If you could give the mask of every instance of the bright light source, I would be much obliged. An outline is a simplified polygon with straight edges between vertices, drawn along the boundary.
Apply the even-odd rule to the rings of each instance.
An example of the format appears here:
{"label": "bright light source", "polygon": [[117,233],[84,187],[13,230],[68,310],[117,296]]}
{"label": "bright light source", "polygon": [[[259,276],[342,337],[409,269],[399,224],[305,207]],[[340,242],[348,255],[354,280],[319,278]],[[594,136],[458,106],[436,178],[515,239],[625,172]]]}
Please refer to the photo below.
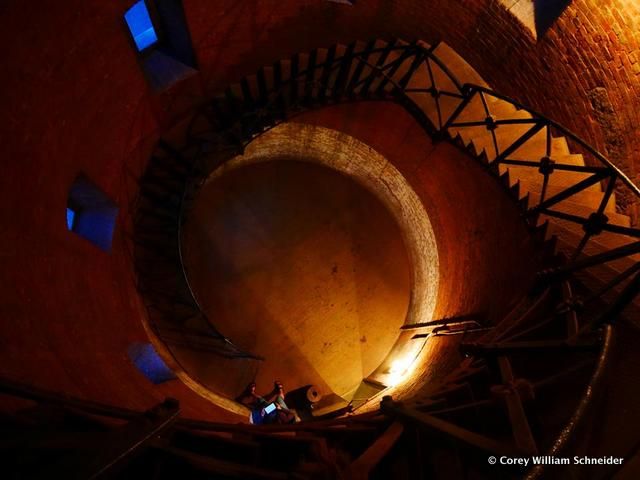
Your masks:
{"label": "bright light source", "polygon": [[405,357],[403,358],[394,360],[391,364],[389,372],[389,376],[387,382],[389,386],[395,386],[400,382],[407,372],[413,360],[409,357]]}

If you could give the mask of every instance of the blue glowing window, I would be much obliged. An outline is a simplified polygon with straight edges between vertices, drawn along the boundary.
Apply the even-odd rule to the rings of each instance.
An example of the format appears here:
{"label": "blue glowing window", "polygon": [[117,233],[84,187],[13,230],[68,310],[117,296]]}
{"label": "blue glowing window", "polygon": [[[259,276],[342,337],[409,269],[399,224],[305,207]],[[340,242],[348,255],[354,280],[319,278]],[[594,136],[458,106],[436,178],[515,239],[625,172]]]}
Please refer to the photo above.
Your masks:
{"label": "blue glowing window", "polygon": [[158,92],[164,91],[173,85],[197,73],[196,60],[187,23],[182,0],[139,0],[126,11],[124,18],[131,36],[134,42],[140,64],[151,87]]}
{"label": "blue glowing window", "polygon": [[118,208],[99,188],[82,175],[79,175],[70,188],[67,203],[67,228],[72,232],[84,238],[108,253],[111,249],[112,239],[116,223]]}
{"label": "blue glowing window", "polygon": [[125,20],[137,47],[138,51],[142,51],[148,47],[153,45],[158,42],[158,38],[150,17],[149,12],[145,4],[144,0],[138,0],[125,14]]}
{"label": "blue glowing window", "polygon": [[131,361],[142,374],[154,384],[159,384],[176,378],[174,373],[164,362],[150,343],[133,343],[128,349],[128,355]]}
{"label": "blue glowing window", "polygon": [[67,208],[66,211],[67,225],[68,229],[72,231],[73,229],[76,213],[72,208]]}

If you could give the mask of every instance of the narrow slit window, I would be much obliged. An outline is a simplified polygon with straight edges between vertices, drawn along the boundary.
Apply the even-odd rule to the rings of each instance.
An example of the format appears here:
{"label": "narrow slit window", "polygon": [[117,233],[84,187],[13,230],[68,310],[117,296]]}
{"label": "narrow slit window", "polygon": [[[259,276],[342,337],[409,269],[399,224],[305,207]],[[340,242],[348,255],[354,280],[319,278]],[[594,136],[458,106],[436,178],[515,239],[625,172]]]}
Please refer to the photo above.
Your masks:
{"label": "narrow slit window", "polygon": [[196,60],[183,6],[181,0],[139,0],[124,14],[124,19],[133,40],[141,67],[150,86],[157,92],[162,92],[179,82],[197,73]]}
{"label": "narrow slit window", "polygon": [[108,198],[106,194],[84,176],[80,174],[70,188],[67,200],[66,217],[67,229],[89,241],[101,249],[107,252],[111,250],[112,239],[118,214],[118,209],[115,203]]}
{"label": "narrow slit window", "polygon": [[158,42],[158,37],[154,27],[148,10],[144,0],[138,0],[125,14],[125,20],[137,47],[138,51],[142,51]]}
{"label": "narrow slit window", "polygon": [[536,40],[542,37],[548,29],[552,27],[555,22],[569,4],[571,0],[500,0],[500,3],[520,21],[531,33]]}
{"label": "narrow slit window", "polygon": [[150,343],[132,343],[129,347],[127,352],[130,360],[143,375],[154,384],[159,384],[176,378],[175,374],[165,363]]}
{"label": "narrow slit window", "polygon": [[67,207],[66,217],[67,219],[67,224],[68,230],[73,231],[74,222],[75,220],[76,212],[73,208]]}

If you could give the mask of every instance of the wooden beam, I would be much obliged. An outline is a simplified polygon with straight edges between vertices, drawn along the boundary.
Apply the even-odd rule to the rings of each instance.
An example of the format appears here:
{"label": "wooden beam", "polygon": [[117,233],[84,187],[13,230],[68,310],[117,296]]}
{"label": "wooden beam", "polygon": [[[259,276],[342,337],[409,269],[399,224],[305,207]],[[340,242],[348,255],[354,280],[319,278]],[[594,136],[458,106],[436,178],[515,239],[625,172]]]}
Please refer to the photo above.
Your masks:
{"label": "wooden beam", "polygon": [[249,478],[259,480],[287,480],[289,477],[286,473],[268,470],[260,468],[214,459],[214,458],[193,453],[189,451],[173,447],[156,447],[161,451],[184,460],[196,468],[204,472],[215,475],[222,475],[226,478],[230,478],[245,479]]}
{"label": "wooden beam", "polygon": [[586,351],[597,351],[600,347],[600,341],[584,340],[577,341],[559,340],[551,340],[547,341],[532,341],[512,342],[490,343],[465,343],[460,345],[461,353],[469,355],[492,356],[499,356],[517,354],[527,354],[538,353],[543,354],[555,352]]}
{"label": "wooden beam", "polygon": [[[518,448],[526,452],[530,455],[537,455],[538,449],[529,424],[524,408],[520,391],[516,388],[509,388],[504,390],[504,398],[507,408],[509,418],[512,428],[514,439]],[[509,359],[505,357],[498,357],[498,363],[501,374],[502,380],[505,385],[513,385],[515,380]]]}
{"label": "wooden beam", "polygon": [[347,471],[346,478],[354,480],[364,480],[368,479],[371,472],[390,451],[402,435],[404,428],[401,423],[396,421],[390,425],[388,429],[374,441],[372,445],[363,453],[357,459],[352,462]]}
{"label": "wooden beam", "polygon": [[447,415],[454,414],[460,412],[465,412],[472,409],[484,408],[485,407],[494,406],[496,402],[492,399],[488,399],[484,400],[481,400],[453,407],[449,407],[431,410],[426,410],[428,414],[433,415]]}
{"label": "wooden beam", "polygon": [[447,421],[435,417],[417,410],[405,407],[388,399],[384,399],[381,404],[382,410],[386,413],[398,416],[406,420],[414,422],[418,425],[428,429],[434,430],[480,450],[488,452],[498,456],[502,455],[514,457],[523,456],[525,453],[516,447],[471,431]]}
{"label": "wooden beam", "polygon": [[47,477],[54,478],[81,479],[92,479],[116,473],[120,467],[141,451],[150,446],[151,442],[174,422],[179,414],[178,402],[168,398],[165,402],[155,407],[145,415],[135,419],[124,426],[112,430],[103,434],[99,440],[85,449],[72,451],[69,455],[62,456],[56,464],[46,468]]}
{"label": "wooden beam", "polygon": [[79,399],[68,395],[65,393],[55,393],[35,387],[6,379],[0,377],[0,393],[50,404],[73,408],[85,412],[96,415],[121,419],[132,419],[141,416],[143,412],[117,407],[107,405],[92,401]]}
{"label": "wooden beam", "polygon": [[428,329],[432,330],[439,327],[444,327],[463,326],[467,325],[477,327],[481,326],[476,319],[482,318],[482,315],[478,313],[463,315],[428,322],[408,324],[401,326],[401,330],[405,330]]}

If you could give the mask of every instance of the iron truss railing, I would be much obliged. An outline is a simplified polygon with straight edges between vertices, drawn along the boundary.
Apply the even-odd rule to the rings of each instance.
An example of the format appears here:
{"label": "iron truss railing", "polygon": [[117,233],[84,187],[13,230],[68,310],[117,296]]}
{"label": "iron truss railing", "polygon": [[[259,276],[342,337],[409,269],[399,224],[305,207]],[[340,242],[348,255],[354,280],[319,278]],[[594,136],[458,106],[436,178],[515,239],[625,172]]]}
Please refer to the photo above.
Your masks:
{"label": "iron truss railing", "polygon": [[[628,218],[620,214],[612,197],[615,193],[627,203],[640,201],[640,189],[619,169],[601,154],[579,137],[557,123],[511,99],[479,85],[465,84],[463,88],[464,98],[443,126],[444,131],[462,133],[466,130],[484,130],[490,133],[490,143],[482,153],[486,162],[497,169],[501,166],[516,167],[527,180],[538,173],[540,190],[527,193],[527,206],[523,214],[530,224],[536,224],[541,216],[577,226],[582,231],[579,239],[572,238],[564,242],[564,253],[569,256],[563,264],[540,272],[541,280],[548,282],[563,280],[578,272],[592,270],[597,266],[627,258],[625,268],[589,296],[573,306],[579,309],[597,300],[627,280],[627,285],[616,298],[607,300],[608,307],[592,322],[601,323],[615,319],[640,292],[640,263],[632,256],[640,253],[640,229],[624,224]],[[561,137],[567,141],[568,151],[559,158],[570,159],[575,152],[582,156],[584,165],[554,159],[553,140]],[[570,171],[575,179],[550,193],[553,175],[560,175]],[[590,211],[576,211],[576,204],[584,202],[578,197],[588,191],[596,206]],[[591,240],[597,240],[600,236],[607,237],[597,252],[586,255],[585,250]],[[500,135],[500,127],[518,127],[514,136]],[[538,142],[537,156],[527,155],[527,146]],[[514,107],[511,112],[499,114],[493,111],[491,105],[504,111],[504,104]],[[478,101],[483,107],[472,109],[474,101]],[[600,186],[594,197],[593,186]],[[622,220],[612,221],[611,216]],[[563,235],[557,234],[561,241]]]}
{"label": "iron truss railing", "polygon": [[[600,330],[601,324],[612,323],[637,296],[640,286],[640,263],[633,257],[640,252],[640,230],[628,224],[613,200],[614,196],[627,202],[639,200],[640,190],[614,165],[584,141],[555,122],[509,98],[480,85],[460,83],[432,48],[421,43],[371,41],[298,54],[262,69],[201,106],[189,124],[158,144],[144,174],[140,179],[132,239],[139,287],[147,302],[152,322],[164,340],[205,347],[231,358],[257,358],[241,350],[216,330],[215,319],[208,319],[197,302],[182,261],[181,229],[197,192],[213,170],[241,152],[251,141],[271,128],[306,111],[340,103],[359,101],[392,101],[404,107],[434,140],[451,140],[467,148],[472,139],[475,157],[504,182],[522,210],[523,219],[532,230],[545,232],[545,218],[562,227],[556,231],[564,257],[539,273],[539,288],[524,311],[513,313],[477,343],[463,346],[466,354],[486,361],[500,376],[492,380],[518,393],[506,405],[518,451],[538,451],[523,408],[530,388],[513,375],[510,359],[523,353],[547,352],[594,355],[609,344],[610,329]],[[586,271],[598,277],[602,265],[613,265],[613,274],[589,290],[580,275]],[[486,398],[477,401],[466,404],[447,407],[446,415],[480,409],[493,402]],[[570,364],[564,372],[539,381],[544,387],[590,363],[582,362],[579,367]],[[454,426],[429,421],[429,428],[467,436]],[[387,411],[409,415],[420,406],[406,407],[387,403]],[[519,185],[540,186],[521,198]],[[594,208],[588,210],[583,199],[588,197]],[[591,395],[587,389],[583,402],[590,402]],[[484,439],[471,435],[472,444]],[[551,296],[549,290],[563,292]],[[513,186],[514,177],[522,181]]]}
{"label": "iron truss railing", "polygon": [[[306,55],[295,55],[287,62],[278,62],[226,90],[224,95],[207,103],[193,119],[187,136],[191,149],[188,162],[192,168],[183,200],[183,211],[187,209],[199,187],[213,169],[235,154],[239,153],[256,137],[279,123],[305,111],[337,103],[367,100],[395,101],[405,107],[433,138],[461,136],[465,142],[471,139],[489,141],[481,155],[486,163],[498,174],[501,167],[509,167],[512,181],[518,177],[517,169],[526,179],[539,174],[540,191],[530,191],[520,202],[525,220],[532,227],[538,226],[542,219],[553,219],[564,225],[573,225],[581,231],[581,238],[575,242],[576,230],[571,229],[571,238],[565,239],[556,231],[567,259],[560,265],[540,272],[541,282],[560,281],[578,272],[592,270],[603,264],[613,264],[626,258],[625,267],[588,296],[572,304],[576,309],[595,302],[615,290],[618,295],[606,297],[607,307],[594,322],[600,323],[616,317],[640,292],[640,264],[632,257],[640,252],[640,229],[613,220],[623,218],[612,201],[614,193],[627,204],[640,200],[640,189],[619,169],[582,139],[557,123],[505,96],[479,85],[460,83],[434,51],[420,42],[372,42],[332,47],[325,51],[315,50]],[[574,201],[586,193],[598,197],[593,211],[576,210]],[[567,172],[580,176],[574,183],[555,185],[553,179]],[[556,139],[565,139],[569,150],[558,160],[553,150]],[[606,239],[596,253],[585,254],[591,240],[596,241]],[[571,153],[583,155],[583,165],[569,163],[561,159],[576,157]],[[617,288],[626,282],[626,289]],[[212,152],[225,153],[220,157]]]}

